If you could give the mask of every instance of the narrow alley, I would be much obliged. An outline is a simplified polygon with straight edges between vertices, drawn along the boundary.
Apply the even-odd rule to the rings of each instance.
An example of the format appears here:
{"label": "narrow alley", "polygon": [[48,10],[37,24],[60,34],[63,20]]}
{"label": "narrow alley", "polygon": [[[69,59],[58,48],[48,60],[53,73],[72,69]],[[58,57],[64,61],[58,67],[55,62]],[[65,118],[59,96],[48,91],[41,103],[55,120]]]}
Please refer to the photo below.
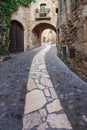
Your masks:
{"label": "narrow alley", "polygon": [[52,45],[48,44],[40,47],[36,49],[16,54],[11,54],[12,58],[10,60],[0,63],[0,130],[87,130],[87,123],[85,119],[84,120],[84,116],[87,116],[87,83],[80,79],[76,74],[69,70],[69,68],[57,57],[56,52],[56,45]]}
{"label": "narrow alley", "polygon": [[1,0],[0,3],[0,130],[87,130],[87,0],[15,0]]}

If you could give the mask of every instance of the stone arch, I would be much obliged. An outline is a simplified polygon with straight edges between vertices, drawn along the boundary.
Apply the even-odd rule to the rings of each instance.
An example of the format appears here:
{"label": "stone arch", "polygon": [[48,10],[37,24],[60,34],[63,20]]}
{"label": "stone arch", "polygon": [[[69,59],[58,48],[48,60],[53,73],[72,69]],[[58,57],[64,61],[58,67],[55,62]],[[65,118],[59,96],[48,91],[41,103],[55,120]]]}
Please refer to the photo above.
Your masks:
{"label": "stone arch", "polygon": [[42,31],[49,28],[55,31],[56,33],[56,27],[53,25],[49,23],[41,22],[43,23],[40,23],[36,25],[33,27],[32,32],[34,31],[38,32],[39,31],[44,32]]}
{"label": "stone arch", "polygon": [[41,44],[41,36],[42,32],[46,29],[51,29],[55,31],[57,34],[56,26],[55,28],[52,24],[43,22],[38,24],[37,24],[33,27],[32,31],[32,35],[36,37],[37,38],[31,38],[36,40],[32,42],[34,43],[32,44],[37,44],[37,42],[39,47]]}
{"label": "stone arch", "polygon": [[20,51],[24,51],[24,27],[21,22],[20,22],[16,20],[12,20],[11,22],[10,31],[10,38],[9,51],[11,52]]}
{"label": "stone arch", "polygon": [[20,18],[21,19],[13,17],[11,20],[12,23],[14,21],[19,23],[23,28],[24,31],[25,29],[25,25],[24,21]]}

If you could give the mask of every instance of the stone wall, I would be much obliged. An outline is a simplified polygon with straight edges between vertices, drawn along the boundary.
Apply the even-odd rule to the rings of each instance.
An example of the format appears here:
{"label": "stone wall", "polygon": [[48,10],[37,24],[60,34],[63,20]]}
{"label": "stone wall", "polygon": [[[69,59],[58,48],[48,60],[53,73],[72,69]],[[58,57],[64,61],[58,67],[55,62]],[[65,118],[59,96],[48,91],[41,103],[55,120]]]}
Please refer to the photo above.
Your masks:
{"label": "stone wall", "polygon": [[[56,9],[58,4],[56,3],[59,1],[55,0],[37,0],[36,2],[32,2],[29,7],[30,8],[23,7],[25,6],[20,6],[17,11],[12,14],[12,16],[11,20],[15,20],[19,22],[23,25],[24,29],[24,50],[27,50],[35,48],[41,45],[41,34],[44,30],[50,28],[48,29],[52,29],[56,31],[57,18]],[[40,9],[40,5],[45,3],[46,5],[46,7],[50,9],[49,11],[49,15],[50,19],[46,19],[36,20],[36,12],[35,14],[36,9]],[[44,25],[39,25],[42,23]],[[45,22],[45,26],[44,24]]]}
{"label": "stone wall", "polygon": [[[37,46],[40,46],[41,44],[41,36],[42,32],[46,29],[53,29],[55,28],[56,31],[57,19],[56,9],[58,4],[57,5],[58,1],[56,0],[39,0],[37,1],[35,2],[37,3],[32,3],[30,7],[30,26],[31,24],[30,31],[31,35],[30,34],[30,44],[31,42],[34,46],[37,42],[38,43]],[[50,9],[48,16],[51,18],[49,19],[36,20],[37,14],[35,13],[36,9],[40,10],[40,5],[44,3],[45,5],[46,3],[46,8],[49,9]],[[35,35],[33,32],[34,31],[35,33],[36,30],[36,36],[37,41],[31,38],[33,37],[31,37],[33,34]],[[51,28],[50,24],[51,26],[52,24],[53,28]],[[37,30],[34,29],[37,28],[38,28],[38,32]],[[43,26],[40,25],[42,22]]]}
{"label": "stone wall", "polygon": [[[69,56],[70,54],[71,48],[74,48],[75,50],[75,59],[79,61],[82,61],[84,58],[84,34],[85,36],[84,28],[84,24],[83,11],[83,7],[84,7],[82,3],[81,2],[81,1],[77,2],[79,3],[74,6],[76,7],[70,8],[70,10],[68,10],[68,14],[66,11],[66,15],[67,15],[64,21],[64,17],[63,19],[61,18],[65,16],[64,14],[63,16],[64,12],[62,12],[62,17],[61,15],[60,18],[60,24],[61,22],[59,29],[61,33],[60,34],[60,41],[61,45],[67,45],[69,48]],[[66,0],[66,3],[69,4],[71,3],[68,3],[68,0]],[[66,5],[69,7],[72,5]],[[64,6],[63,7],[64,9]],[[87,37],[87,34],[86,35]]]}
{"label": "stone wall", "polygon": [[25,8],[24,6],[20,6],[17,11],[12,14],[11,19],[11,20],[15,20],[22,24],[22,25],[24,29],[24,49],[25,51],[28,47],[29,37],[30,34],[29,33],[29,21],[30,23],[29,14],[29,10],[30,12],[29,8]]}

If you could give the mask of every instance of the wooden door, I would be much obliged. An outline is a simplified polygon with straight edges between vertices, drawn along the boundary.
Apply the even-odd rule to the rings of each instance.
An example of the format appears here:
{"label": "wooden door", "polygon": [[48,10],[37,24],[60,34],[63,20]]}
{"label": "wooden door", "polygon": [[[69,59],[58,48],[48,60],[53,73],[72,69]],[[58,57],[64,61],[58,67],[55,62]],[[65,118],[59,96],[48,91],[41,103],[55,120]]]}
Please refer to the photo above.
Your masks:
{"label": "wooden door", "polygon": [[69,57],[71,58],[75,58],[75,48],[70,48],[69,51]]}
{"label": "wooden door", "polygon": [[20,23],[16,21],[12,21],[11,23],[10,32],[10,43],[9,48],[10,52],[21,51],[25,50],[24,49],[24,32],[23,27]]}

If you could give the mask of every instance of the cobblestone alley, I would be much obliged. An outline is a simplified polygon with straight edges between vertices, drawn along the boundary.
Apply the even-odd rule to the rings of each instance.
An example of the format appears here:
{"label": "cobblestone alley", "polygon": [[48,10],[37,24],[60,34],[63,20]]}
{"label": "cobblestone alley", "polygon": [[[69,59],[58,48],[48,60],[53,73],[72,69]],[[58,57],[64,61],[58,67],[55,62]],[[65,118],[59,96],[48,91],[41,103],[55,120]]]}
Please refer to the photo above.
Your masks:
{"label": "cobblestone alley", "polygon": [[56,46],[47,44],[48,45],[44,45],[39,48],[21,53],[15,54],[11,54],[12,58],[9,60],[2,63],[0,63],[0,130],[87,130],[87,83],[80,79],[76,74],[69,70],[69,69],[56,55]]}

